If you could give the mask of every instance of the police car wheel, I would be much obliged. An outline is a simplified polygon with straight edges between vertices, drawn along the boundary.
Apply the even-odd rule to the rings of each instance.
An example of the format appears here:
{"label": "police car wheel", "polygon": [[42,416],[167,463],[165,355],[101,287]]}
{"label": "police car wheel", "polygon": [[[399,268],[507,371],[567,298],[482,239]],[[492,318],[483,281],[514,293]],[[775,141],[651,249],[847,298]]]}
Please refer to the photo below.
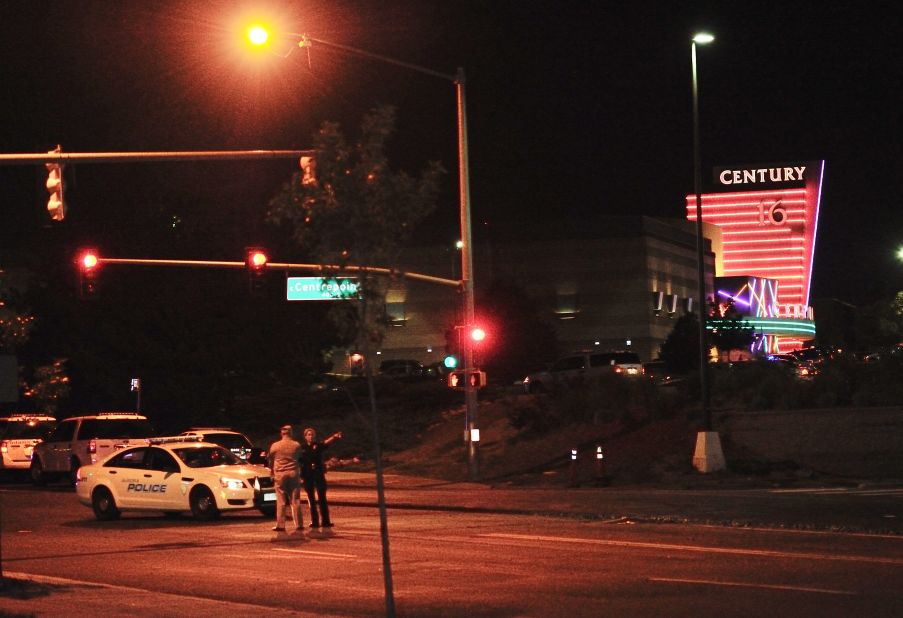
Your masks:
{"label": "police car wheel", "polygon": [[92,493],[92,506],[97,519],[102,521],[106,521],[118,519],[120,515],[120,511],[116,506],[114,498],[108,489],[104,487],[99,487]]}
{"label": "police car wheel", "polygon": [[37,486],[44,486],[47,482],[47,478],[45,474],[40,460],[35,458],[32,461],[29,469],[32,483]]}
{"label": "police car wheel", "polygon": [[190,506],[192,514],[196,519],[203,520],[211,520],[219,515],[214,496],[206,486],[195,487],[190,496]]}

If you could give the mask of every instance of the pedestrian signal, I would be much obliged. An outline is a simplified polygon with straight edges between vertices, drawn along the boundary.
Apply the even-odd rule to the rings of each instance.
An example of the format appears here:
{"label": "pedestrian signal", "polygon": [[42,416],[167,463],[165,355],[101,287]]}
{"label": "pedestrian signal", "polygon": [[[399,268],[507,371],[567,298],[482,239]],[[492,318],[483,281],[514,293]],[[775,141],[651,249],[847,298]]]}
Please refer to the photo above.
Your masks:
{"label": "pedestrian signal", "polygon": [[482,388],[486,386],[486,375],[485,371],[476,370],[472,371],[454,371],[448,374],[448,386],[457,390],[462,390],[468,387],[468,383],[471,388],[478,389]]}

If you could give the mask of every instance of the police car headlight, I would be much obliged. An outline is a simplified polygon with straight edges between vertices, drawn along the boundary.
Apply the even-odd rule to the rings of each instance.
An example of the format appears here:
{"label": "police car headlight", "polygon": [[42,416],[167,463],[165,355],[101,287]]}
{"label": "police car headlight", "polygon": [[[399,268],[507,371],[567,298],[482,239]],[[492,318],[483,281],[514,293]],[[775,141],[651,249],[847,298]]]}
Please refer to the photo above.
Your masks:
{"label": "police car headlight", "polygon": [[221,487],[225,489],[231,489],[235,490],[244,488],[245,486],[244,482],[239,479],[234,479],[225,477],[221,477],[220,480]]}

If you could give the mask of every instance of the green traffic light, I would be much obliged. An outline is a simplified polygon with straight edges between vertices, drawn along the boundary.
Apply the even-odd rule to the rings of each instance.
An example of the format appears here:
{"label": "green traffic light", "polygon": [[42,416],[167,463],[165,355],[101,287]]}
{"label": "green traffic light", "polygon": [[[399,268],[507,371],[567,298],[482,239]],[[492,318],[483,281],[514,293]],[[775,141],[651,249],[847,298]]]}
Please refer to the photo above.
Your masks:
{"label": "green traffic light", "polygon": [[446,368],[453,369],[457,367],[458,361],[457,357],[453,355],[449,355],[444,358],[444,365]]}

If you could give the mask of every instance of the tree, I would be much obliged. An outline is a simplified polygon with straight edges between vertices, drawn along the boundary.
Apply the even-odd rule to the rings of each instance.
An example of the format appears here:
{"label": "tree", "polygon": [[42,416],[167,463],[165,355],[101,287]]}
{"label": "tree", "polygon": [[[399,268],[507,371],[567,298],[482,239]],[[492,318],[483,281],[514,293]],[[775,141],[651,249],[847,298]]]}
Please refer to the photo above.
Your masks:
{"label": "tree", "polygon": [[[269,220],[292,224],[294,239],[319,263],[334,265],[333,275],[349,265],[397,268],[400,251],[418,225],[435,207],[442,168],[437,162],[429,163],[419,179],[389,168],[385,147],[394,130],[395,116],[393,107],[383,106],[372,110],[363,120],[360,140],[351,146],[347,143],[338,124],[326,121],[314,138],[316,156],[313,162],[294,175],[291,182],[270,203]],[[331,313],[337,325],[354,338],[363,352],[371,412],[377,492],[386,579],[391,581],[388,557],[388,537],[378,417],[373,377],[372,352],[382,340],[388,323],[385,304],[387,282],[365,269],[359,275],[360,298],[339,302]]]}
{"label": "tree", "polygon": [[707,332],[708,338],[721,354],[728,354],[731,350],[744,349],[748,350],[755,336],[755,330],[743,318],[732,300],[725,305],[714,308],[708,320],[711,329]]}
{"label": "tree", "polygon": [[505,383],[524,375],[529,371],[554,360],[557,355],[557,342],[553,325],[541,318],[536,304],[523,289],[511,281],[497,279],[492,281],[480,299],[480,317],[485,319],[491,334],[491,340],[485,348],[477,350],[477,362],[483,366],[491,377]]}
{"label": "tree", "polygon": [[[269,221],[290,225],[298,245],[320,264],[334,265],[329,274],[336,275],[349,265],[397,268],[401,251],[417,227],[435,208],[442,168],[438,162],[429,163],[418,179],[403,172],[390,169],[385,148],[394,131],[395,113],[391,106],[382,106],[374,109],[363,118],[360,140],[350,145],[337,122],[325,122],[314,136],[315,158],[293,177],[270,202]],[[356,340],[361,349],[370,349],[382,342],[387,322],[385,310],[386,281],[365,270],[360,273],[360,300],[337,303],[331,313],[337,326]]]}
{"label": "tree", "polygon": [[669,370],[678,373],[688,373],[698,369],[699,365],[699,323],[696,313],[688,313],[678,318],[672,331],[661,346],[660,358],[666,365]]}
{"label": "tree", "polygon": [[[28,342],[35,324],[35,316],[16,308],[22,304],[22,290],[27,289],[30,275],[21,272],[19,277],[12,277],[9,272],[0,268],[0,354],[14,354]],[[65,359],[54,358],[49,365],[41,365],[34,369],[30,380],[20,375],[17,381],[19,390],[34,408],[51,414],[55,413],[59,405],[69,394],[69,378],[65,369]],[[20,366],[19,374],[24,370]]]}

